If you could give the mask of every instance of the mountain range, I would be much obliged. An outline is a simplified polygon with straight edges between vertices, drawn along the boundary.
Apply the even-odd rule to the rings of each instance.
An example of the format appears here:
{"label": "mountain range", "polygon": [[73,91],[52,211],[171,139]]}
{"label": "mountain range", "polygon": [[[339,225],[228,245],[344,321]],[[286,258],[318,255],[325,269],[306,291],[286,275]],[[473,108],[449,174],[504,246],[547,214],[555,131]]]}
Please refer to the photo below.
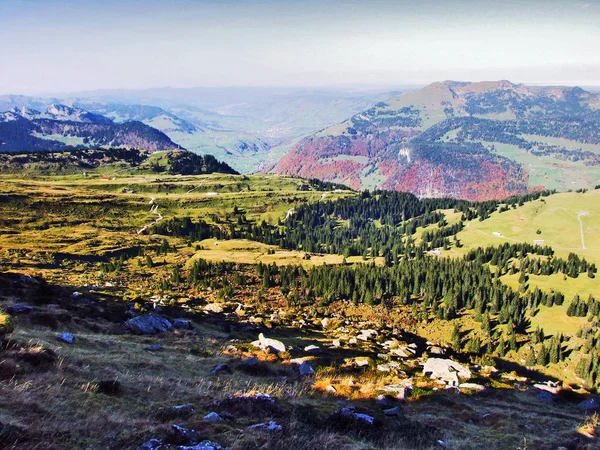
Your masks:
{"label": "mountain range", "polygon": [[521,194],[538,187],[565,189],[592,187],[600,182],[600,96],[575,87],[530,87],[505,81],[475,83],[447,81],[434,83],[420,90],[406,93],[361,112],[344,121],[306,137],[278,162],[273,171],[280,174],[315,177],[330,181],[346,183],[356,189],[375,188],[409,191],[425,197],[446,196],[478,200]]}
{"label": "mountain range", "polygon": [[403,92],[396,90],[361,91],[248,88],[215,88],[123,90],[75,93],[46,98],[10,95],[0,97],[0,151],[29,151],[105,147],[125,147],[152,151],[184,148],[200,154],[212,154],[242,173],[262,171],[344,183],[356,189],[382,188],[412,192],[422,197],[444,196],[477,200],[506,197],[542,188],[565,190],[586,189],[600,184],[600,95],[575,87],[539,87],[516,84],[504,80],[485,82],[438,81],[421,89]]}
{"label": "mountain range", "polygon": [[374,104],[398,94],[399,90],[383,89],[374,90],[233,87],[229,88],[161,88],[134,90],[104,90],[68,93],[46,97],[31,97],[19,95],[0,95],[0,111],[7,111],[15,107],[20,108],[24,106],[39,110],[45,110],[54,103],[82,109],[111,118],[116,124],[135,120],[162,131],[177,145],[201,154],[212,154],[244,173],[250,173],[272,165],[303,137],[370,107]]}
{"label": "mountain range", "polygon": [[0,151],[5,152],[32,151],[56,151],[72,149],[91,148],[123,147],[151,151],[180,149],[181,147],[174,143],[162,132],[139,121],[132,121],[117,123],[105,116],[82,109],[59,104],[52,104],[43,112],[25,106],[17,107],[0,114]]}

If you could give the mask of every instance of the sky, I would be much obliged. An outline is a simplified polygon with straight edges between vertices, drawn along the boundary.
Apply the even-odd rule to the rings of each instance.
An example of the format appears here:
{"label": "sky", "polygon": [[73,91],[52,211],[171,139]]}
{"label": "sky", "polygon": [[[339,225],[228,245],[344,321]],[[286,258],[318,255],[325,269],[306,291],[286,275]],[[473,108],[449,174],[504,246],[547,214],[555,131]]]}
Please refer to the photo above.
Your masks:
{"label": "sky", "polygon": [[219,1],[167,0],[0,0],[0,93],[29,94],[72,92],[84,90],[126,88],[220,86],[387,87],[424,84],[447,79],[471,81],[504,79],[532,84],[600,85],[600,0],[417,0],[302,0],[223,0]]}

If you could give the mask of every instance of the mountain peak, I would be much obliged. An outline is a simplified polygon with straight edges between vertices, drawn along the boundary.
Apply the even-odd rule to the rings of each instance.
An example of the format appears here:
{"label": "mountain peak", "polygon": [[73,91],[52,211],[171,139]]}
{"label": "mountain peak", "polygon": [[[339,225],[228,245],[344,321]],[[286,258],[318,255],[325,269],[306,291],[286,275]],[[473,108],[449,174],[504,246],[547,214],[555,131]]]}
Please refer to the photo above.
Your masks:
{"label": "mountain peak", "polygon": [[92,113],[84,109],[71,107],[63,104],[57,104],[53,103],[48,108],[45,113],[39,115],[38,118],[51,119],[51,120],[66,121],[86,123],[92,123],[107,124],[112,123],[112,120],[102,115]]}

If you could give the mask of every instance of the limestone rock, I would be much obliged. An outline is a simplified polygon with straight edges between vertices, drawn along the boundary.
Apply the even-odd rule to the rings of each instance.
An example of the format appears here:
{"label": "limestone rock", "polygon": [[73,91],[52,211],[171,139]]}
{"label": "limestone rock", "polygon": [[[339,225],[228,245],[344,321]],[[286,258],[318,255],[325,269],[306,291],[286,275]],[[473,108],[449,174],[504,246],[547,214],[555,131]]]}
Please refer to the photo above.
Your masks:
{"label": "limestone rock", "polygon": [[257,341],[252,342],[252,345],[265,351],[268,349],[277,353],[286,351],[286,347],[282,342],[275,339],[267,338],[261,332]]}
{"label": "limestone rock", "polygon": [[436,358],[429,358],[424,365],[423,372],[425,376],[429,374],[430,378],[439,380],[447,383],[448,385],[458,387],[460,378],[469,380],[471,377],[471,371],[466,367],[457,362],[448,359]]}

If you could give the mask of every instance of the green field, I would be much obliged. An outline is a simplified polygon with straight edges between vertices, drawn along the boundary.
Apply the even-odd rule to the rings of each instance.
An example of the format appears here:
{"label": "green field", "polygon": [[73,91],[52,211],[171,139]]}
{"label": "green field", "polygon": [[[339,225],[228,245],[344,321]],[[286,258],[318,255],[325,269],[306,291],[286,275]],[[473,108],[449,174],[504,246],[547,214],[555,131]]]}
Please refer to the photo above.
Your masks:
{"label": "green field", "polygon": [[[483,222],[477,220],[469,222],[458,235],[465,247],[454,250],[463,253],[468,249],[481,246],[495,245],[505,242],[525,242],[532,243],[536,240],[543,240],[545,245],[551,246],[555,251],[557,256],[566,257],[572,251],[600,265],[600,190],[593,190],[583,193],[562,193],[549,196],[536,201],[526,203],[521,207],[501,213],[496,212]],[[588,212],[588,215],[578,216],[580,212]],[[585,248],[582,245],[582,227]],[[492,233],[500,233],[502,237],[497,236]]]}

